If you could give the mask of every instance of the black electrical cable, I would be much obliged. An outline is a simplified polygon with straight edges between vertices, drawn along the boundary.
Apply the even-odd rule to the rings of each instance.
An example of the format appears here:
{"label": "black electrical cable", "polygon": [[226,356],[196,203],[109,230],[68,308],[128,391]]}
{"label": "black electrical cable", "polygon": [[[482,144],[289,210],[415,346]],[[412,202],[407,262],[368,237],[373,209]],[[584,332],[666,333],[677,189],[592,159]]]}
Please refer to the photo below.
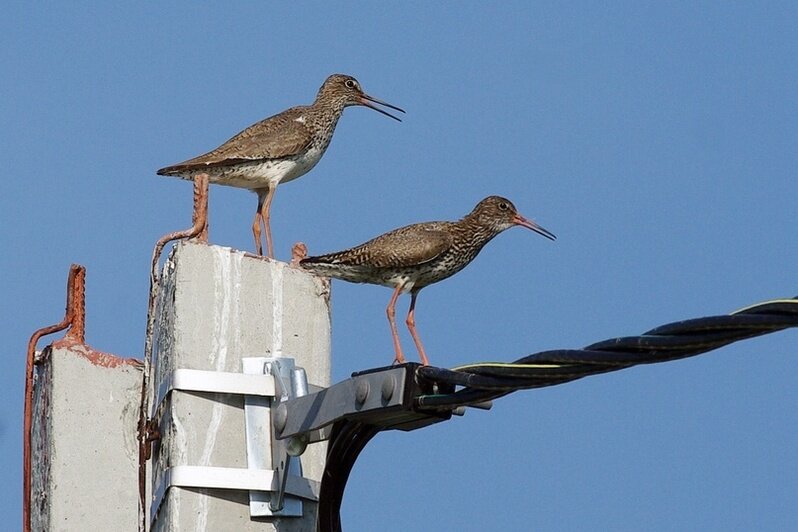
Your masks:
{"label": "black electrical cable", "polygon": [[317,520],[317,530],[327,532],[341,532],[340,512],[344,491],[352,468],[357,458],[365,446],[381,429],[352,420],[344,420],[334,423],[329,439],[326,464],[320,487]]}
{"label": "black electrical cable", "polygon": [[675,322],[657,327],[637,336],[613,338],[592,344],[580,350],[557,350],[545,351],[524,357],[512,363],[497,363],[493,362],[472,364],[449,370],[427,366],[418,368],[417,377],[435,382],[453,384],[463,388],[453,393],[420,396],[416,403],[419,408],[452,408],[489,400],[513,391],[561,384],[592,375],[628,368],[635,365],[664,362],[698,355],[738,341],[798,326],[798,298],[765,302],[745,308],[729,315],[713,316]]}

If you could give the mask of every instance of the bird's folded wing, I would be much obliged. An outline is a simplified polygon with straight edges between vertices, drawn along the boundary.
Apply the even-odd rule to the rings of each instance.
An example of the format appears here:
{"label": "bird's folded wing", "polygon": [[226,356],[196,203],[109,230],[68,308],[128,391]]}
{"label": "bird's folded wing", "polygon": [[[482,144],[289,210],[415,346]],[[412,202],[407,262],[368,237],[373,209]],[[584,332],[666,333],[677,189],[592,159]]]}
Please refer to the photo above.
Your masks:
{"label": "bird's folded wing", "polygon": [[427,229],[410,226],[396,231],[379,236],[363,246],[365,252],[363,257],[368,264],[377,268],[386,268],[409,267],[420,265],[435,259],[451,247],[451,237],[444,231]]}
{"label": "bird's folded wing", "polygon": [[297,155],[307,148],[312,140],[311,132],[304,121],[300,120],[301,114],[300,109],[290,109],[284,113],[268,118],[249,127],[212,151],[181,163],[160,170],[159,173],[232,165],[252,161],[284,158]]}

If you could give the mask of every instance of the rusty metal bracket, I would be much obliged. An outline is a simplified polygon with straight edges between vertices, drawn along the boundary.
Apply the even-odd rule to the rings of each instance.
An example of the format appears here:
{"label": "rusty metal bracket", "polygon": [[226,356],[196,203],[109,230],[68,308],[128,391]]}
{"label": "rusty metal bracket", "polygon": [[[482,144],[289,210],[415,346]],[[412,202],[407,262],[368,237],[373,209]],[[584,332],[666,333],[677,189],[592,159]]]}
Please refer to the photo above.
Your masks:
{"label": "rusty metal bracket", "polygon": [[158,271],[158,267],[161,255],[166,244],[174,240],[194,238],[205,243],[208,239],[208,199],[209,179],[206,173],[195,176],[193,190],[193,202],[192,227],[186,230],[169,233],[163,236],[157,241],[153,251],[150,274],[150,285],[144,354],[144,368],[142,384],[138,437],[139,441],[139,497],[140,523],[139,527],[142,532],[146,530],[146,463],[151,454],[152,434],[148,429],[149,423],[149,401],[148,386],[151,372],[153,349],[153,340],[155,321],[155,307],[160,288],[161,281]]}
{"label": "rusty metal bracket", "polygon": [[41,337],[69,328],[64,338],[84,344],[85,332],[85,267],[74,263],[70,269],[67,284],[67,298],[64,319],[57,324],[41,328],[34,332],[29,341],[27,351],[24,408],[23,479],[23,532],[30,532],[31,528],[31,451],[32,429],[32,411],[34,384],[34,367],[38,362],[36,358],[36,347]]}

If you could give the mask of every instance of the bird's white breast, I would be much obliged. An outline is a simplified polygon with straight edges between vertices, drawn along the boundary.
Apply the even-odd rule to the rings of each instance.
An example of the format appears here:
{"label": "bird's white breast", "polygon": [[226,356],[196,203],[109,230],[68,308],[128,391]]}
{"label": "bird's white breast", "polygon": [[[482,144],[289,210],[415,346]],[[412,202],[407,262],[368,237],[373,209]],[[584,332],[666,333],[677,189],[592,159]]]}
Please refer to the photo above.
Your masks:
{"label": "bird's white breast", "polygon": [[[308,151],[293,158],[278,160],[254,161],[250,163],[240,163],[234,166],[213,168],[206,171],[210,176],[211,182],[221,185],[252,189],[264,188],[268,185],[273,186],[293,180],[303,175],[312,169],[322,157],[324,150],[312,146]],[[204,170],[195,170],[188,175],[192,176]]]}
{"label": "bird's white breast", "polygon": [[284,183],[290,181],[299,177],[310,171],[319,161],[324,153],[325,149],[312,146],[308,151],[289,161],[282,161],[274,163],[282,166],[281,171],[283,171],[282,177],[278,178],[280,183]]}

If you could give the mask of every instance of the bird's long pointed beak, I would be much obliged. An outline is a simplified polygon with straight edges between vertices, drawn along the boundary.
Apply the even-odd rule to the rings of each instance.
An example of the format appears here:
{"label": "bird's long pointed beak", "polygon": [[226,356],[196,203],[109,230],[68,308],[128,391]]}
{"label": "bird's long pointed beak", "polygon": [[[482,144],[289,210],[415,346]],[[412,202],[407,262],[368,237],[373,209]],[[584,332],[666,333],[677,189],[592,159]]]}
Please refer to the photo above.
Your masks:
{"label": "bird's long pointed beak", "polygon": [[531,220],[527,219],[519,214],[516,214],[513,219],[513,223],[525,227],[534,231],[551,240],[557,240],[555,235]]}
{"label": "bird's long pointed beak", "polygon": [[402,113],[406,113],[403,109],[363,93],[361,96],[361,105],[368,107],[385,115],[396,120],[401,122],[401,119],[387,112],[369,102],[372,102],[396,110]]}

